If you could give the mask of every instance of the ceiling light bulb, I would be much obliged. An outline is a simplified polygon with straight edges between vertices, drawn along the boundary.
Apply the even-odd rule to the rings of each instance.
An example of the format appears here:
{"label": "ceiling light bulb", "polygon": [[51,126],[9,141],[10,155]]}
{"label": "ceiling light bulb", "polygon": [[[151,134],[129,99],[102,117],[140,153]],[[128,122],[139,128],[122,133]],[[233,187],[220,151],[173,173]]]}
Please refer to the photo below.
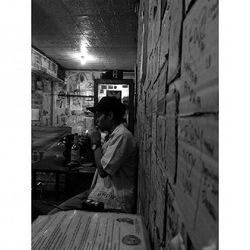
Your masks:
{"label": "ceiling light bulb", "polygon": [[87,54],[88,50],[87,49],[87,43],[83,41],[82,41],[80,50],[82,54]]}
{"label": "ceiling light bulb", "polygon": [[82,54],[81,59],[81,63],[82,65],[86,64],[86,59]]}

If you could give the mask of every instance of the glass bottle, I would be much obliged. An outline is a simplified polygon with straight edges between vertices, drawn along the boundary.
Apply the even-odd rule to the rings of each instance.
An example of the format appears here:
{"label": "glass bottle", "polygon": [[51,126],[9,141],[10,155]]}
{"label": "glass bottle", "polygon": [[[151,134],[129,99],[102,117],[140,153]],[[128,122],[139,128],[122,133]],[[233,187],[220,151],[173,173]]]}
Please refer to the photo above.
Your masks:
{"label": "glass bottle", "polygon": [[71,148],[71,163],[75,163],[76,164],[80,163],[80,147],[78,141],[78,135],[77,133],[74,135],[74,139],[73,144]]}

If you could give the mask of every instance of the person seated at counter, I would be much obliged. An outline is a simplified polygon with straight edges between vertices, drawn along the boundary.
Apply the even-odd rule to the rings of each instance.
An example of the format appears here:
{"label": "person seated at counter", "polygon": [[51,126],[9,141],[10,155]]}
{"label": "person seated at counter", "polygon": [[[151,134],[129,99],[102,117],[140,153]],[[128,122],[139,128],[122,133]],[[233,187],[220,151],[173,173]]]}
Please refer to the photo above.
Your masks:
{"label": "person seated at counter", "polygon": [[[137,156],[138,150],[136,141],[131,132],[123,125],[125,110],[125,106],[116,97],[103,97],[95,107],[88,108],[89,111],[95,113],[96,124],[97,128],[93,125],[93,129],[90,131],[91,143],[98,175],[96,183],[93,189],[79,194],[59,205],[62,210],[79,209],[84,209],[83,204],[86,204],[86,200],[90,200],[104,204],[104,210],[109,211],[116,211],[128,213],[134,213],[136,208],[136,194],[137,172]],[[104,131],[108,132],[107,140],[101,145],[101,136],[100,131],[104,132]],[[50,214],[60,211],[59,209],[54,209],[48,214]]]}

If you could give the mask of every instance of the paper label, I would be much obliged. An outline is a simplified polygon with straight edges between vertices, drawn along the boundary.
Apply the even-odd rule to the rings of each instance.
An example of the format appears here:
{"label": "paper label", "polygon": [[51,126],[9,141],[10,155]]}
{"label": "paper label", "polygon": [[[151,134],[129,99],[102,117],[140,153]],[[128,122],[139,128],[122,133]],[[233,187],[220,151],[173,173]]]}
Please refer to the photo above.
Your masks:
{"label": "paper label", "polygon": [[32,250],[41,249],[115,249],[126,250],[130,249],[145,250],[149,249],[148,240],[145,229],[140,216],[128,214],[108,213],[99,213],[71,210],[73,211],[59,212],[53,215],[45,216],[41,216],[32,224]]}

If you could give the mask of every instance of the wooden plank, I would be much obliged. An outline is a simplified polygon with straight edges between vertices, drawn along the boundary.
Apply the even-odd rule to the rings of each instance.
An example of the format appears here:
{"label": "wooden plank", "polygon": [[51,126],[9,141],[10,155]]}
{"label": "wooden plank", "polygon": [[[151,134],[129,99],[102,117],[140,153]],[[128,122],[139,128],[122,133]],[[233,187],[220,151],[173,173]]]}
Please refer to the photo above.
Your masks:
{"label": "wooden plank", "polygon": [[168,83],[173,80],[179,71],[180,69],[180,55],[181,39],[180,41],[181,33],[181,29],[183,17],[183,0],[174,0],[176,1],[171,1],[170,13],[171,19],[169,35],[169,52],[168,79]]}
{"label": "wooden plank", "polygon": [[199,0],[194,4],[184,21],[183,28],[182,62],[181,63],[181,77],[182,83],[180,93],[181,97],[180,102],[180,114],[187,114],[199,112],[218,112],[218,0]]}

